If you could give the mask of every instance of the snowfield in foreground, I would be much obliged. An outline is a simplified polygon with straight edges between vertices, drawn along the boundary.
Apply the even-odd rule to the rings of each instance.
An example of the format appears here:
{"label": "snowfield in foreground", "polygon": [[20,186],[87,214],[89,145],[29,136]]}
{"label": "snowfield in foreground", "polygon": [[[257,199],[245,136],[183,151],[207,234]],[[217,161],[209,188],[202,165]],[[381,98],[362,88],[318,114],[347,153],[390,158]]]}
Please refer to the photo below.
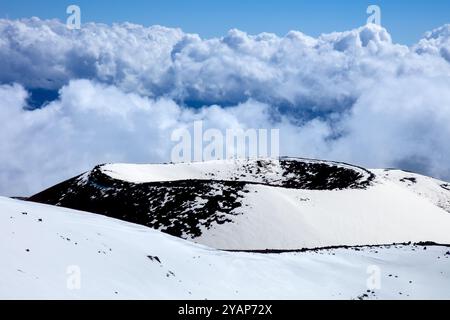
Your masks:
{"label": "snowfield in foreground", "polygon": [[[311,299],[315,298],[336,299],[377,299],[450,298],[450,248],[443,246],[398,245],[347,249],[343,248],[291,253],[269,254],[227,252],[209,248],[141,226],[90,213],[5,198],[0,198],[0,298],[49,299],[97,298],[116,299],[191,299]],[[74,270],[79,270],[80,289],[74,289],[70,285],[77,274]],[[379,289],[369,290],[368,283],[379,283]]]}

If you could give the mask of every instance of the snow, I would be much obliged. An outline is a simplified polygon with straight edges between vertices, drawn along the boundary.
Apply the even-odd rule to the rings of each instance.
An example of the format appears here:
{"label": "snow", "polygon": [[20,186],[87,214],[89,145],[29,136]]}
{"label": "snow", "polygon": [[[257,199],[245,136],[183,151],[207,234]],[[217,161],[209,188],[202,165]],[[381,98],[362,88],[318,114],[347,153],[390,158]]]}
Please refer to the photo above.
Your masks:
{"label": "snow", "polygon": [[[313,252],[273,254],[241,253],[220,251],[173,237],[145,227],[94,214],[0,197],[0,299],[167,299],[306,299],[356,299],[366,293],[368,299],[446,299],[450,298],[450,269],[449,248],[442,246],[423,247],[407,245],[357,249],[332,249]],[[80,269],[80,289],[67,287],[71,265]],[[367,281],[373,276],[367,272],[374,269],[379,271],[380,288],[368,293]],[[439,219],[432,214],[430,219]]]}
{"label": "snow", "polygon": [[346,190],[330,191],[302,190],[279,188],[260,185],[247,185],[248,192],[242,202],[242,214],[230,216],[234,223],[218,224],[209,230],[204,230],[203,235],[193,241],[216,248],[225,249],[249,249],[254,250],[311,248],[341,245],[370,245],[416,241],[433,241],[439,243],[450,243],[450,214],[436,206],[427,199],[419,196],[403,187],[387,180],[364,190]]}
{"label": "snow", "polygon": [[[234,159],[232,160],[214,160],[202,162],[181,163],[159,164],[128,164],[122,163],[110,164],[106,164],[101,167],[102,172],[114,179],[135,183],[140,183],[202,179],[212,180],[241,181],[261,183],[270,183],[279,184],[287,179],[283,176],[285,169],[280,165],[280,161],[272,159]],[[342,163],[327,161],[283,157],[282,160],[293,161],[300,161],[306,163],[324,163],[354,170],[361,174],[363,180],[367,178],[367,172],[360,168]],[[258,168],[258,162],[264,162],[264,168]],[[259,171],[263,169],[263,174]]]}
{"label": "snow", "polygon": [[[416,174],[397,170],[366,170],[346,164],[304,159],[294,159],[296,161],[322,163],[339,166],[358,171],[365,179],[372,173],[375,177],[366,188],[334,190],[308,190],[280,187],[276,186],[284,179],[288,179],[292,172],[288,172],[274,160],[264,160],[263,173],[257,171],[262,167],[254,160],[214,161],[193,163],[149,165],[117,164],[104,165],[99,168],[103,173],[115,179],[136,183],[163,181],[190,180],[194,179],[236,181],[248,182],[236,200],[241,204],[225,216],[232,222],[216,223],[205,226],[199,221],[202,235],[183,234],[183,238],[214,248],[232,250],[262,250],[269,249],[290,250],[331,246],[380,245],[378,244],[429,241],[440,243],[450,243],[450,192],[445,182]],[[207,200],[198,196],[185,214],[195,215],[196,211],[207,205]],[[158,207],[149,212],[149,217],[157,217]]]}
{"label": "snow", "polygon": [[406,188],[418,195],[427,199],[436,205],[450,213],[450,185],[446,182],[422,175],[400,170],[371,170],[374,172],[382,179],[396,183],[396,184]]}

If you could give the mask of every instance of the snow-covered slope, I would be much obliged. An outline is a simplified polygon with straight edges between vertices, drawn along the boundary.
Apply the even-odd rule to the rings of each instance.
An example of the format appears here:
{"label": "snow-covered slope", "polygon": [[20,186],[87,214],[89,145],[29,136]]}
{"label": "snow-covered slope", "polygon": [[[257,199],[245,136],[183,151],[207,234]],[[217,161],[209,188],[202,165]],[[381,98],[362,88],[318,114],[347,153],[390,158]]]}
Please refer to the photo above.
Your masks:
{"label": "snow-covered slope", "polygon": [[95,214],[0,197],[0,299],[24,298],[29,299],[67,298],[146,299],[216,299],[311,299],[315,298],[336,299],[377,299],[450,298],[450,248],[442,246],[403,245],[346,249],[342,248],[291,253],[269,254],[226,252],[201,246],[148,228]]}
{"label": "snow-covered slope", "polygon": [[386,170],[372,170],[379,177],[382,179],[393,182],[400,186],[404,187],[418,195],[427,199],[439,207],[450,213],[450,184],[446,182],[435,179],[425,176],[400,170],[384,169]]}
{"label": "snow-covered slope", "polygon": [[450,188],[445,182],[401,171],[369,170],[341,163],[301,159],[283,158],[279,161],[265,160],[214,161],[204,163],[151,165],[112,164],[100,166],[89,172],[33,196],[30,200],[98,213],[151,227],[202,244],[221,249],[253,250],[310,248],[341,245],[372,245],[397,242],[433,241],[440,243],[450,243]]}

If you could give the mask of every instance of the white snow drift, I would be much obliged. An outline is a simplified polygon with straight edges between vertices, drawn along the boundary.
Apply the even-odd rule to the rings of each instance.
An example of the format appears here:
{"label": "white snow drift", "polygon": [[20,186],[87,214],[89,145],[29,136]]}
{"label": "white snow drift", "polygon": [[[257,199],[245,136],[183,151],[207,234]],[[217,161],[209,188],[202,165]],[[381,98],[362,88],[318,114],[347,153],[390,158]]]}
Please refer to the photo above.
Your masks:
{"label": "white snow drift", "polygon": [[356,250],[338,249],[304,253],[260,254],[223,252],[187,242],[144,227],[93,214],[4,198],[0,198],[0,299],[90,299],[94,298],[123,299],[133,298],[138,299],[206,299],[301,299],[323,298],[327,299],[388,298],[400,299],[419,298],[450,298],[450,268],[449,249],[445,247],[421,247],[409,246],[366,248]]}

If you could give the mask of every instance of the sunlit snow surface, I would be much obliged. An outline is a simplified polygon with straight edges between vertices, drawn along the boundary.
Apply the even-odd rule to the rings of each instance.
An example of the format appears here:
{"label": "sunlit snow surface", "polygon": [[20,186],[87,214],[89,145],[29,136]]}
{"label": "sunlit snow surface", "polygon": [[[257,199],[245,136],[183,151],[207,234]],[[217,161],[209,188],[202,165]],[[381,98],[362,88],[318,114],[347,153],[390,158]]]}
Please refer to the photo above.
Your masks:
{"label": "sunlit snow surface", "polygon": [[[69,299],[73,298],[142,299],[190,298],[195,299],[282,299],[318,298],[335,299],[375,299],[450,298],[450,249],[443,246],[425,246],[405,245],[349,249],[344,248],[292,253],[269,254],[225,252],[199,245],[141,226],[94,214],[5,198],[0,198],[0,298],[48,299],[53,298]],[[80,270],[80,289],[69,289],[73,274],[68,274],[74,267]],[[368,287],[374,275],[373,270],[379,270],[379,290]]]}

